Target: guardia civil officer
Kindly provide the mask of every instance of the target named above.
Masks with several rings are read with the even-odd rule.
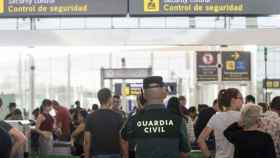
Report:
[[[136,144],[135,148],[136,158],[177,158],[182,157],[186,158],[187,154],[190,150],[190,146],[188,142],[186,127],[184,123],[182,118],[174,114],[170,113],[166,110],[164,106],[163,101],[167,95],[167,92],[162,77],[158,76],[153,76],[144,79],[143,83],[144,93],[144,97],[147,101],[142,111],[137,113],[128,120],[121,131],[121,142],[124,153],[124,158],[129,158],[128,153],[128,141],[134,141]]]

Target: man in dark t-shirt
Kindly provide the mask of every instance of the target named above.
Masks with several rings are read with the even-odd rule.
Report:
[[[98,157],[107,158],[121,158],[120,138],[119,134],[122,124],[122,116],[118,113],[111,110],[112,98],[111,91],[106,88],[102,88],[98,93],[98,98],[100,102],[101,106],[100,110],[98,110],[92,113],[87,117],[85,133],[85,143],[84,148],[85,154],[85,158],[90,158],[90,154],[95,158],[100,158]]]

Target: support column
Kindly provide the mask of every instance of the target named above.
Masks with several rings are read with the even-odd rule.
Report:
[[[71,56],[72,55],[68,54],[67,59],[67,93],[66,102],[66,106],[70,106],[71,100],[71,90],[72,92],[71,87]]]

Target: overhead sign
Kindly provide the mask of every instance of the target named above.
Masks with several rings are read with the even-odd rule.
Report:
[[[119,69],[101,69],[101,71],[103,79],[142,79],[152,75],[152,68],[121,68]]]
[[[206,52],[197,52],[196,57],[196,67],[197,81],[216,81],[218,80],[218,76],[217,61],[218,52],[204,51]]]
[[[190,15],[193,16],[208,15],[206,16],[233,15],[239,16],[242,15],[263,15],[280,14],[280,0],[129,0],[129,14],[133,16],[145,16],[149,15],[162,16]]]
[[[222,71],[222,80],[225,81],[247,81],[251,80],[251,59],[250,52],[233,51],[231,52],[222,52],[222,62],[223,66]]]
[[[143,85],[140,83],[130,83],[129,85],[128,83],[124,89],[124,92],[126,96],[133,95],[139,95],[141,94],[141,90]]]
[[[263,86],[264,88],[273,89],[280,89],[280,79],[267,79],[263,81]]]
[[[115,86],[115,94],[118,95],[128,96],[133,95],[139,95],[141,94],[141,90],[143,86],[143,84],[141,83],[129,83],[125,84],[123,88],[122,85],[124,84],[118,83],[116,83]]]
[[[61,17],[68,16],[126,16],[128,9],[128,4],[127,0],[0,0],[0,17],[46,17],[59,16],[57,17],[63,16]]]
[[[131,95],[140,95],[141,93],[141,89],[143,88],[143,84],[141,83],[128,83],[124,85],[124,87],[123,88],[121,83],[117,83],[116,85],[115,83],[115,94],[118,95],[130,96]],[[177,83],[175,82],[170,82],[166,83],[166,86],[168,90],[168,94],[171,95],[176,95],[177,93]]]

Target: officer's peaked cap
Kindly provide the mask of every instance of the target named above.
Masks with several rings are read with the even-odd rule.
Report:
[[[161,87],[162,87],[166,84],[163,82],[163,78],[160,76],[152,76],[145,78],[143,81],[143,88],[146,89],[155,87],[156,86],[151,86],[153,83],[153,85],[156,84]]]

